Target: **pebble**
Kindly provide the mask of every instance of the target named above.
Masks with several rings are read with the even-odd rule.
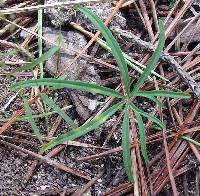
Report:
[[[68,7],[63,8],[59,7],[61,8],[51,8],[46,10],[46,14],[47,14],[52,24],[53,25],[57,28],[58,28],[64,24],[71,23],[69,22],[74,22],[79,24],[83,27],[92,30],[96,30],[96,29],[87,18],[86,16],[85,16],[77,10],[72,8],[66,8]],[[88,8],[99,17],[103,21],[111,14],[112,10],[112,2],[110,1],[102,3],[92,3],[94,4],[88,3],[87,6]],[[110,26],[117,26],[123,29],[125,28],[126,24],[126,20],[119,11],[116,16],[114,16],[110,24]],[[47,0],[44,2],[48,4],[53,3],[62,2],[66,2],[66,0]]]

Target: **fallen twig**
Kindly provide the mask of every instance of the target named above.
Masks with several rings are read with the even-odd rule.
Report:
[[[0,14],[9,14],[25,12],[30,11],[28,12],[32,11],[42,9],[57,8],[60,7],[71,6],[75,6],[91,3],[98,3],[100,1],[102,2],[107,0],[73,0],[75,1],[60,2],[48,4],[40,5],[29,6],[20,8],[12,8],[0,10]]]
[[[2,46],[16,49],[17,50],[22,54],[27,57],[32,58],[33,58],[33,55],[30,53],[25,49],[19,45],[16,44],[5,40],[0,40],[0,46]]]
[[[173,174],[171,163],[169,151],[166,137],[166,129],[167,128],[163,129],[163,139],[164,147],[166,158],[166,162],[169,175],[170,181],[172,188],[173,194],[174,196],[178,196],[178,193],[174,177],[174,172]],[[160,110],[160,116],[163,122],[163,112],[161,108]]]
[[[5,141],[1,140],[0,139],[0,143],[4,145],[12,148],[27,154],[45,163],[47,163],[52,166],[69,173],[74,175],[78,176],[87,180],[91,180],[91,178],[87,175],[80,171],[78,171],[68,167],[61,163],[59,163],[55,161],[43,156],[28,150],[15,145]]]
[[[177,63],[175,59],[171,56],[169,54],[163,53],[160,58],[166,63],[168,63],[176,72],[191,89],[196,96],[200,99],[200,88],[198,84],[192,79],[188,73],[183,70],[181,66]],[[150,43],[146,42],[142,40],[138,37],[133,34],[129,31],[123,30],[117,27],[115,27],[111,30],[115,33],[116,33],[138,47],[138,49],[144,51],[153,52],[155,51],[155,47]]]

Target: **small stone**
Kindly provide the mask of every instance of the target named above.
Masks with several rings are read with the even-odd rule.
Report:
[[[112,2],[105,2],[103,3],[96,3],[92,5],[89,6],[89,10],[90,8],[93,13],[94,13],[103,21],[105,21],[110,14],[111,14],[112,10]],[[93,31],[97,29],[95,27],[88,18],[81,13],[79,12],[77,12],[76,22],[75,20],[75,22],[79,24],[85,28],[89,29]],[[112,27],[116,26],[122,28],[120,29],[124,29],[126,25],[126,20],[119,11],[113,18],[109,25],[107,26]]]
[[[76,10],[75,10],[71,8],[57,7],[59,8],[52,8],[46,9],[45,13],[47,14],[52,24],[53,25],[58,28],[59,27],[63,24],[66,23],[68,23],[72,21],[76,14]],[[69,0],[45,0],[45,4],[59,3],[64,2],[71,1]]]
[[[100,183],[102,183],[102,179],[100,179],[96,180]]]
[[[73,64],[69,66],[66,66],[71,60],[75,58],[76,52],[74,51],[78,51],[86,45],[87,41],[83,35],[79,33],[74,31],[70,31],[66,32],[57,30],[52,28],[44,28],[43,32],[46,39],[50,41],[45,43],[46,49],[49,49],[53,47],[52,43],[56,43],[58,39],[60,34],[62,34],[62,43],[60,53],[52,56],[46,61],[45,68],[47,72],[54,76],[61,72],[63,76],[67,79],[72,80],[77,80],[84,81],[90,83],[96,84],[100,84],[100,77],[96,72],[93,65],[89,64],[83,59],[78,60]],[[76,110],[80,117],[85,120],[89,118],[92,112],[96,109],[98,105],[98,101],[90,98],[90,94],[79,91],[69,90],[69,94],[75,106]],[[76,50],[70,50],[70,48]]]
[[[56,28],[58,28],[64,24],[68,23],[73,22],[80,24],[83,27],[92,30],[96,30],[96,29],[87,18],[86,16],[85,16],[77,10],[70,7],[66,7],[52,8],[46,10],[46,14],[48,15],[51,22]],[[88,3],[87,6],[94,13],[103,21],[111,14],[112,10],[112,2],[107,1],[109,2],[97,3]],[[122,16],[120,12],[114,16],[113,19],[109,25],[110,26],[117,26],[123,29],[126,25],[126,19]],[[71,0],[46,0],[45,3],[49,4],[53,3],[66,2]]]
[[[51,186],[45,185],[44,186],[40,186],[40,189],[43,190],[44,190],[50,187]]]
[[[89,99],[89,104],[88,108],[92,111],[96,110],[97,106],[98,106],[98,102],[95,100],[93,100]]]

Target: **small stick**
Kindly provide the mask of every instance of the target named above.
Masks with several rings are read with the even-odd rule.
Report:
[[[151,42],[152,40],[153,42],[154,36],[151,23],[148,15],[147,12],[145,4],[143,0],[139,0],[140,7],[144,18],[144,23],[145,21],[144,25],[146,26]]]
[[[0,36],[4,35],[12,26],[12,24],[6,24],[8,25],[4,25],[6,26],[0,30]],[[22,20],[21,16],[20,18],[17,18],[13,21],[16,23],[20,22]]]
[[[157,31],[159,31],[158,19],[156,11],[156,7],[154,1],[152,0],[150,0],[151,9],[153,16],[155,26]]]
[[[48,158],[28,150],[15,145],[5,141],[1,140],[0,139],[0,143],[4,145],[12,148],[27,154],[32,157],[34,157],[34,158],[50,165],[64,171],[74,175],[78,176],[87,180],[91,180],[91,178],[89,176],[82,172],[77,170],[75,170],[64,165],[65,164],[59,163],[57,162]]]
[[[200,183],[200,170],[197,170],[196,173],[196,195],[200,195],[200,185],[199,187]]]
[[[178,196],[178,192],[177,190],[175,181],[173,172],[172,167],[172,166],[170,158],[169,150],[166,137],[166,129],[165,127],[162,131],[163,135],[164,151],[165,149],[166,162],[169,175],[171,185],[173,193],[174,196]],[[163,112],[161,108],[160,107],[160,111],[159,111],[162,122],[163,122]]]
[[[56,8],[61,7],[69,6],[73,7],[71,6],[76,6],[85,4],[90,3],[99,3],[99,1],[104,2],[102,1],[107,1],[105,0],[76,0],[74,1],[60,2],[48,4],[41,5],[29,6],[21,8],[12,8],[0,10],[0,15],[17,13],[31,11],[42,9]]]
[[[183,70],[183,69],[176,61],[173,57],[166,53],[163,53],[160,58],[166,63],[170,65],[182,79],[191,89],[196,96],[200,99],[200,88],[198,84],[193,80],[187,72]],[[150,43],[146,42],[142,40],[138,37],[131,33],[130,31],[122,30],[121,29],[116,27],[112,29],[114,32],[130,41],[137,46],[138,46],[138,49],[145,51],[152,52],[156,51],[155,50],[154,46]],[[200,43],[199,46],[200,48]]]
[[[30,58],[34,58],[32,57],[34,56],[25,49],[19,45],[16,44],[5,40],[0,40],[0,47],[1,45],[5,47],[13,48],[21,52],[21,54],[22,54]]]
[[[174,28],[177,24],[184,14],[186,12],[193,2],[193,0],[187,0],[182,8],[178,13],[175,18],[172,22],[172,24],[171,22],[168,28],[167,28],[165,33],[166,37],[168,37]]]

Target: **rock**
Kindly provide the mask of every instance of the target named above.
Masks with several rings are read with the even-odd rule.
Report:
[[[45,10],[47,11],[45,11],[47,14],[53,26],[54,25],[56,27],[60,27],[62,24],[71,22],[75,16],[76,14],[76,10],[75,10],[71,8],[67,8],[60,7],[56,8],[50,8]],[[69,0],[45,0],[45,4],[57,3],[62,2],[71,1]]]
[[[53,55],[46,63],[45,69],[52,75],[54,76],[58,73],[64,69],[65,65],[69,63],[75,56],[75,52],[71,50],[67,50],[66,48],[70,48],[78,50],[77,51],[84,47],[87,43],[85,37],[81,34],[77,32],[71,31],[68,32],[60,31],[52,28],[47,27],[43,28],[43,36],[48,40],[53,43],[56,43],[59,37],[60,32],[61,33],[63,38],[62,39],[62,47],[58,57],[58,55]],[[82,80],[87,81],[87,79],[82,77],[86,76],[85,75],[81,73],[84,72],[90,67],[85,64],[88,63],[84,60],[78,60],[77,62],[70,66],[69,71],[68,68],[64,74],[68,79],[73,80]],[[46,49],[52,48],[54,45],[48,42],[45,42],[45,45]],[[59,58],[59,63],[58,61]]]
[[[105,2],[103,3],[97,3],[89,7],[93,13],[94,13],[103,21],[105,21],[110,14],[111,14],[112,10],[112,2]],[[96,30],[95,26],[91,23],[91,21],[87,19],[87,17],[83,15],[84,14],[78,12],[77,15],[75,22],[79,24],[83,27],[92,30]],[[119,11],[113,18],[109,25],[111,27],[115,26],[119,27],[123,29],[126,27],[126,20]]]
[[[111,183],[112,186],[116,186],[123,182],[124,181],[126,177],[126,174],[124,170],[125,169],[119,168],[114,177]]]
[[[62,48],[59,54],[54,55],[46,61],[45,68],[47,72],[54,76],[61,71],[65,69],[63,68],[75,57],[76,53],[70,50],[66,50],[66,48],[72,48],[76,50],[79,50],[85,46],[87,42],[84,36],[78,32],[72,31],[65,32],[61,31],[63,37],[62,44]],[[78,80],[85,81],[91,83],[100,84],[100,78],[96,72],[93,65],[87,63],[87,61],[81,59],[67,68],[64,74],[67,79],[74,80]],[[90,117],[91,113],[97,108],[98,102],[95,98],[91,99],[91,94],[73,90],[68,92],[76,108],[77,113],[85,120]],[[57,41],[60,33],[60,31],[54,29],[48,28],[44,28],[43,31],[44,32],[43,36],[48,40],[54,43]],[[53,47],[49,42],[45,44],[47,49]]]
[[[77,10],[76,10],[72,8],[68,8],[64,7],[66,8],[55,8],[47,9],[46,13],[47,13],[52,24],[53,25],[58,28],[59,27],[65,23],[75,22],[80,24],[83,27],[92,30],[96,30],[96,29],[87,18],[86,16],[85,16]],[[101,20],[105,20],[111,13],[112,9],[112,2],[106,2],[102,3],[97,3],[93,4],[89,3],[87,5]],[[123,29],[126,25],[126,19],[122,16],[120,12],[113,18],[113,19],[110,24],[110,26],[117,26]],[[51,3],[62,2],[66,2],[66,0],[47,0],[44,2],[49,4]]]

